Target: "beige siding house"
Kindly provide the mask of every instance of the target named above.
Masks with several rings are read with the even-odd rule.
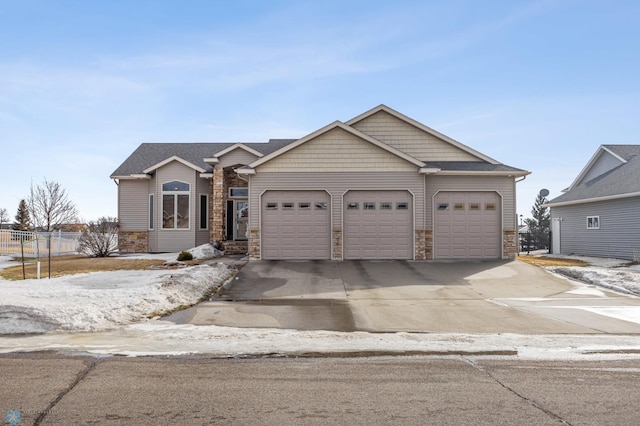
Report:
[[[365,259],[509,259],[516,255],[515,193],[517,180],[530,172],[505,165],[384,105],[380,105],[346,122],[336,121],[300,139],[271,140],[267,143],[204,143],[142,144],[111,176],[119,185],[120,251],[125,252],[151,251],[155,252],[184,250],[207,242],[216,244],[227,253],[248,253],[252,259],[325,259],[330,260]]]

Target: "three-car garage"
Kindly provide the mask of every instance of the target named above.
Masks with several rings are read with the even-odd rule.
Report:
[[[267,260],[293,260],[297,259],[316,260],[328,260],[332,258],[332,230],[339,229],[341,234],[337,244],[344,260],[402,259],[407,260],[414,259],[414,225],[415,205],[414,194],[408,190],[350,190],[333,196],[324,190],[268,190],[261,195],[261,258]],[[433,259],[496,259],[502,256],[501,235],[501,196],[494,191],[443,191],[433,195]],[[332,216],[335,207],[338,213]]]

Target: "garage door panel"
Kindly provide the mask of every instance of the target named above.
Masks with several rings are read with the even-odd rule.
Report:
[[[262,259],[330,259],[330,209],[319,209],[315,207],[317,203],[328,206],[330,205],[330,196],[324,191],[267,191],[262,197],[262,242]],[[267,208],[268,204],[274,204],[278,207],[273,210]]]
[[[440,192],[435,196],[434,233],[434,250],[436,258],[499,258],[501,251],[501,225],[500,200],[498,194],[494,192],[461,192]]]
[[[412,195],[407,191],[399,190],[397,191],[348,191],[344,198],[344,259],[413,259],[413,216]],[[372,209],[364,209],[367,204]],[[398,208],[403,206],[407,208]]]

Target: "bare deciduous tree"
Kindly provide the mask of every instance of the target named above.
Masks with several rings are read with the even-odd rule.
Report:
[[[2,226],[3,224],[8,222],[10,218],[9,217],[6,208],[0,208],[0,229],[2,229]]]
[[[88,256],[97,257],[107,257],[117,251],[118,247],[118,230],[119,226],[117,218],[113,217],[102,217],[95,221],[90,221],[82,232],[79,242],[80,250]]]
[[[66,190],[62,188],[60,184],[54,181],[45,180],[42,186],[38,185],[31,187],[28,205],[33,222],[36,227],[46,232],[51,232],[63,224],[76,222],[78,213],[74,203],[69,200]]]
[[[45,179],[43,185],[31,185],[28,206],[34,225],[35,231],[41,230],[47,233],[48,253],[49,279],[51,276],[51,233],[65,223],[72,223],[77,221],[78,213],[74,203],[70,201],[67,195],[66,190],[62,188],[60,184],[54,181],[49,181]]]

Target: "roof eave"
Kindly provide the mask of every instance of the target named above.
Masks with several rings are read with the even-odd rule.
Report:
[[[532,173],[528,171],[464,171],[448,170],[444,170],[437,173],[439,175],[449,175],[453,176],[457,175],[466,176],[476,175],[489,176],[500,176],[517,177],[521,177],[526,176]]]
[[[142,174],[118,175],[114,175],[110,176],[111,179],[126,180],[136,180],[151,179],[151,175],[144,173]]]
[[[588,198],[576,200],[571,200],[562,202],[551,202],[543,204],[543,207],[555,207],[582,204],[596,202],[636,197],[640,197],[640,192],[632,192],[634,193],[617,194],[605,196]]]
[[[254,175],[256,174],[256,170],[254,168],[250,168],[244,167],[243,168],[233,169],[237,172],[236,173],[244,175]]]

